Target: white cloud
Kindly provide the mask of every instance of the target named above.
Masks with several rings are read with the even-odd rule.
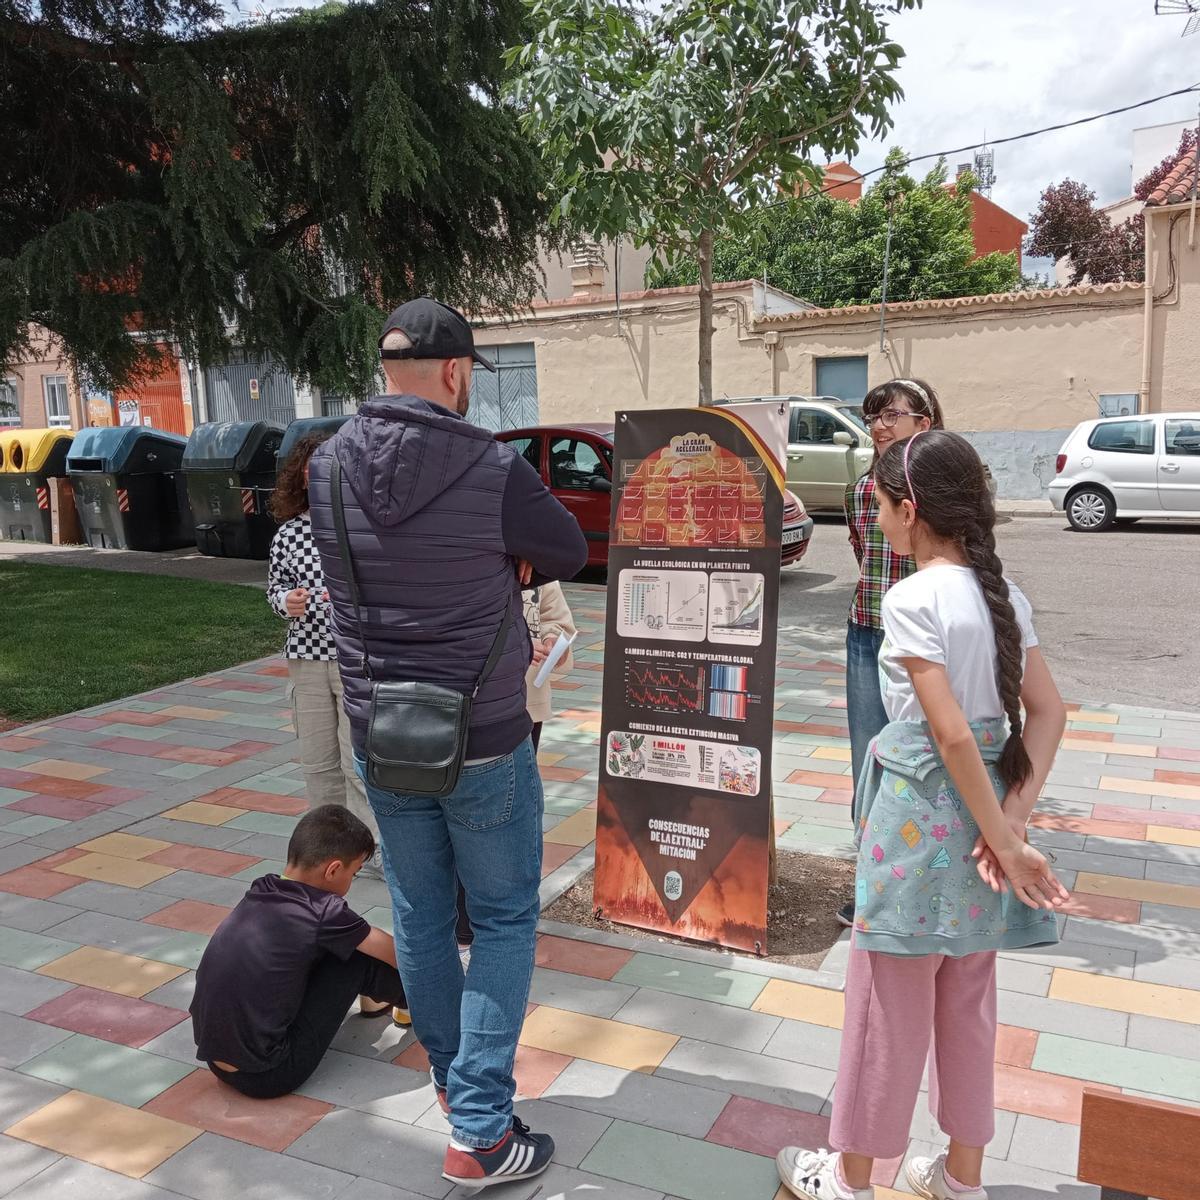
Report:
[[[863,171],[881,164],[888,147],[898,145],[913,155],[1005,136],[1085,116],[1200,82],[1200,34],[1182,39],[1183,17],[1155,17],[1153,0],[926,0],[924,8],[895,17],[891,33],[907,52],[898,76],[906,95],[893,109],[894,128],[884,143],[865,144],[854,164]],[[995,201],[1026,221],[1045,186],[1071,176],[1090,185],[1102,205],[1130,194],[1132,131],[1138,127],[1196,118],[1199,95],[1174,99],[1086,125],[995,148]],[[971,160],[970,152],[951,157],[950,166]]]

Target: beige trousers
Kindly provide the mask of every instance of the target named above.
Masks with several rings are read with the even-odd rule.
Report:
[[[327,804],[343,805],[365,822],[378,842],[377,827],[362,783],[355,772],[348,719],[342,704],[343,686],[336,662],[288,659],[287,664],[293,687],[291,700],[309,806],[313,808]]]

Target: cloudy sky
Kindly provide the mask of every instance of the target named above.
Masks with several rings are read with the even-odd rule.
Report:
[[[907,52],[899,77],[906,95],[894,108],[895,125],[885,144],[865,147],[854,163],[862,171],[881,164],[888,145],[898,145],[911,155],[961,146],[989,137],[1001,137],[1103,111],[1200,82],[1200,34],[1181,38],[1186,17],[1154,16],[1154,0],[926,0],[922,9],[893,18],[892,33]],[[1103,204],[1130,194],[1131,137],[1134,128],[1196,118],[1199,92],[1083,126],[996,148],[994,200],[1026,221],[1046,185],[1070,176],[1088,183]],[[950,161],[970,161],[969,152]]]

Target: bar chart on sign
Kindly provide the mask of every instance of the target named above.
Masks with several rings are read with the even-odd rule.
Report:
[[[620,574],[617,621],[619,636],[671,641],[704,641],[708,619],[708,574],[703,571],[679,570],[622,570]]]

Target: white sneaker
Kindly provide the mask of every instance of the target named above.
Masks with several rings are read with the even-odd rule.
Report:
[[[874,1200],[874,1188],[850,1189],[839,1183],[837,1175],[838,1153],[824,1150],[812,1151],[796,1147],[783,1147],[776,1156],[778,1174],[785,1187],[802,1200]]]
[[[943,1150],[936,1158],[918,1157],[909,1160],[906,1167],[907,1180],[915,1192],[926,1200],[988,1200],[987,1192],[982,1186],[965,1190],[952,1189],[945,1179],[945,1165],[948,1152]]]
[[[383,867],[381,850],[377,845],[374,852],[364,863],[359,872],[360,877],[381,881],[385,879]]]

